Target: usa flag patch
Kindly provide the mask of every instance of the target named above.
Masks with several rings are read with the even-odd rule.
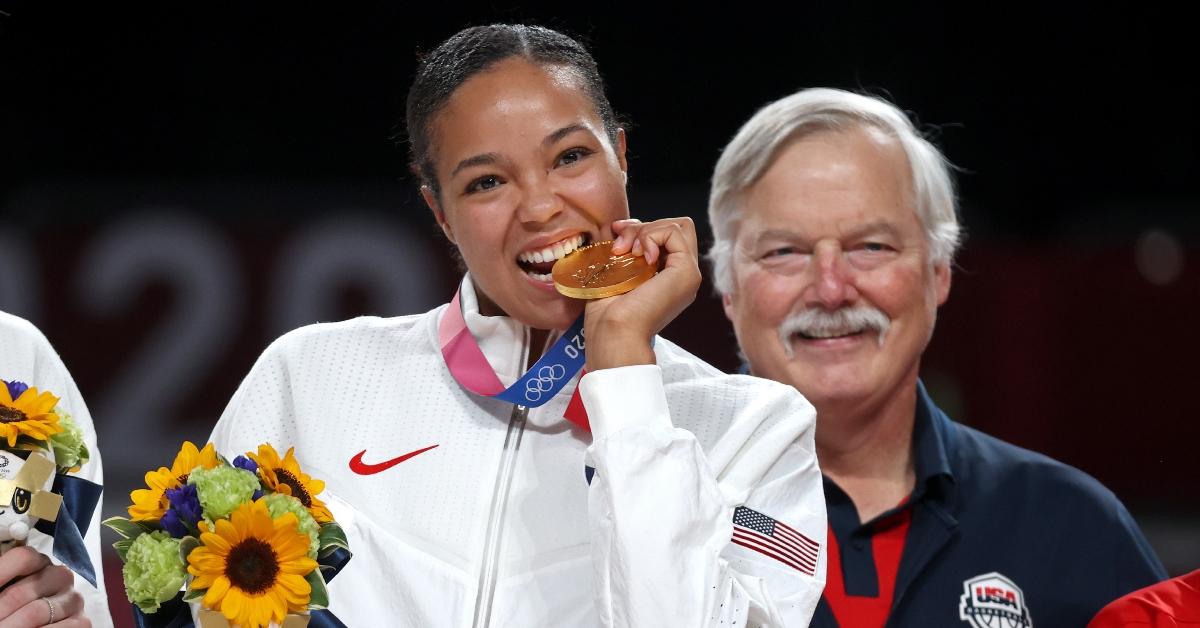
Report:
[[[740,505],[734,510],[732,542],[736,544],[774,559],[807,575],[814,576],[820,549],[820,544],[805,535],[782,523],[762,513]]]

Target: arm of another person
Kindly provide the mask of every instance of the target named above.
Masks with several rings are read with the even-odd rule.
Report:
[[[648,339],[690,303],[699,283],[695,233],[690,219],[618,224],[614,228],[624,235],[613,249],[618,254],[637,241],[636,253],[647,252],[647,261],[654,264],[658,246],[667,252],[666,266],[659,275],[627,295],[588,303],[585,321],[589,373],[580,384],[594,434],[587,458],[596,471],[588,494],[598,610],[605,626],[679,625],[684,626],[807,626],[824,585],[824,559],[794,569],[760,552],[730,552],[735,507],[746,504],[814,539],[823,540],[826,526],[821,482],[812,442],[815,411],[793,389],[742,378],[758,397],[728,400],[733,414],[729,430],[706,455],[692,434],[672,426],[661,374]],[[796,469],[779,469],[780,461],[797,465]]]
[[[21,333],[31,350],[34,365],[28,374],[2,374],[14,378],[18,375],[28,378],[27,384],[51,391],[60,397],[59,405],[73,417],[83,434],[91,459],[74,475],[103,486],[103,468],[94,425],[89,411],[76,384],[64,364],[47,339],[31,324],[20,320]],[[97,580],[96,588],[78,575],[66,580],[67,590],[58,593],[63,603],[56,608],[56,621],[79,614],[74,604],[67,600],[70,587],[81,597],[83,604],[79,607],[92,626],[109,628],[113,625],[107,604],[100,538],[101,499],[97,504],[87,529],[81,531]],[[30,546],[49,556],[52,546],[52,540],[40,534],[31,535]],[[10,559],[21,562],[6,566],[5,574],[27,575],[26,570],[34,564],[18,556]],[[35,576],[41,591],[49,583],[58,583],[63,579],[38,572]],[[30,605],[30,612],[49,614],[41,601]],[[48,559],[40,571],[59,570],[70,573],[64,568],[51,565]],[[0,618],[5,616],[5,608],[0,604]],[[10,560],[7,553],[0,557],[0,561]],[[52,599],[59,600],[52,595],[47,595]]]
[[[1200,625],[1200,569],[1190,573],[1143,588],[1119,598],[1105,606],[1088,624],[1088,628],[1114,628]]]

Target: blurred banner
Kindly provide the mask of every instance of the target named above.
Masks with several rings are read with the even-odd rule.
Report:
[[[455,273],[432,227],[403,219],[402,209],[424,219],[415,207],[396,208],[364,201],[362,191],[306,189],[302,186],[182,188],[161,196],[141,187],[71,185],[25,190],[14,196],[6,214],[39,216],[36,227],[0,232],[0,308],[34,320],[53,341],[82,388],[98,428],[108,485],[105,514],[116,514],[148,468],[167,463],[183,437],[203,443],[232,392],[267,343],[284,332],[308,323],[343,319],[362,313],[390,315],[419,312],[442,302]],[[282,224],[274,216],[295,217]]]

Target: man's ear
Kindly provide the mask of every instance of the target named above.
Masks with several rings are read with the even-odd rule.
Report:
[[[951,266],[949,262],[942,262],[934,265],[934,276],[937,301],[938,306],[943,305],[948,298],[951,285]]]
[[[433,214],[438,225],[443,231],[449,241],[456,244],[452,229],[446,218],[444,213],[436,196],[430,187],[426,185],[421,185],[420,192],[422,197]]]
[[[724,312],[728,320],[734,321],[734,307],[731,294],[727,293],[723,293],[721,298]]]

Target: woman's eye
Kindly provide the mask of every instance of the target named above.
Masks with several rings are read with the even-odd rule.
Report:
[[[499,186],[501,182],[499,178],[492,175],[488,175],[474,180],[467,186],[466,193],[472,193],[485,191],[493,189]]]
[[[884,252],[891,249],[886,244],[875,242],[866,242],[859,247],[866,252]]]
[[[574,164],[593,153],[588,149],[580,147],[576,147],[568,150],[560,155],[557,166],[565,166]]]

